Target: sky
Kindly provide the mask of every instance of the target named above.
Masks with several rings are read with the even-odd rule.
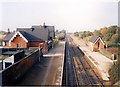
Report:
[[[120,0],[0,0],[0,30],[5,30],[6,32],[9,27],[11,31],[16,30],[16,28],[25,27],[30,27],[33,25],[41,25],[45,22],[46,25],[50,25],[55,26],[56,31],[57,30],[61,30],[64,29],[68,32],[72,32],[87,31],[94,31],[95,29],[99,29],[103,27],[114,25],[118,25],[118,1]]]

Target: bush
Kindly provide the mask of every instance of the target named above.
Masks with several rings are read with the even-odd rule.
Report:
[[[111,42],[113,41],[107,41],[108,48],[109,47],[118,47],[118,44],[116,43]]]
[[[64,40],[65,38],[65,34],[63,33],[61,33],[57,35],[56,38],[56,39],[60,40]]]
[[[74,35],[75,36],[79,36],[79,32],[75,32]]]
[[[57,46],[59,44],[59,40],[54,40],[54,46]]]
[[[118,81],[120,77],[119,75],[120,73],[119,66],[120,68],[120,62],[116,62],[116,64],[115,62],[111,68],[110,68],[109,72],[110,78],[113,82],[114,83]]]

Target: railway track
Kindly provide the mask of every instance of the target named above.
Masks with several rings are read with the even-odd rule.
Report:
[[[67,53],[66,62],[67,62],[66,65],[66,73],[65,75],[67,79],[66,80],[66,85],[75,85],[88,86],[89,84],[89,87],[92,86],[90,87],[95,86],[104,87],[103,82],[100,76],[95,70],[93,66],[91,66],[90,60],[89,62],[83,52],[79,49],[75,43],[74,43],[72,38],[70,38],[66,41],[68,42],[66,49],[67,49],[66,55]]]

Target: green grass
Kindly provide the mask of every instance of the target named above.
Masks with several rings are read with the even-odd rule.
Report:
[[[113,60],[112,57],[112,55],[107,54],[103,52],[98,52],[110,59]],[[115,58],[116,57],[115,59],[119,60],[118,59],[120,55],[120,54],[115,54]]]
[[[104,53],[105,52],[98,52],[100,53],[108,58],[112,60],[112,56]]]
[[[2,56],[4,55],[0,56],[0,60],[2,60],[9,57],[10,56],[4,56],[6,55]]]
[[[111,81],[112,79],[113,84],[117,82],[119,80],[120,76],[119,77],[120,72],[119,68],[120,66],[120,62],[117,61],[117,62],[113,64],[114,65],[110,68],[109,72],[110,78]]]

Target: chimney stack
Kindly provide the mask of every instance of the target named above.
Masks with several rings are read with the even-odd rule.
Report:
[[[46,27],[45,22],[44,21],[43,26],[45,29]]]
[[[44,21],[43,26],[45,26],[45,22]]]
[[[10,29],[8,27],[8,33],[10,33]]]

